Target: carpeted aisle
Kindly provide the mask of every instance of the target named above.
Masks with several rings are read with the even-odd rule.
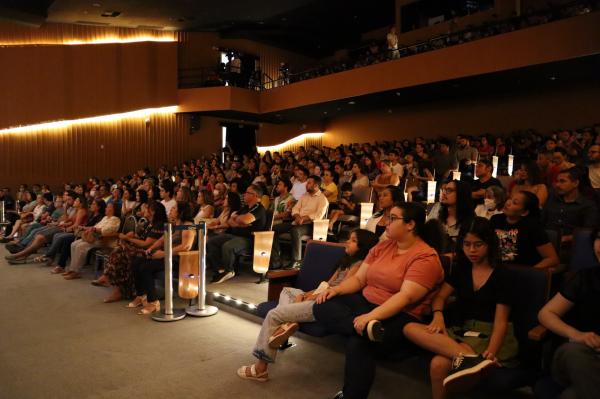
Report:
[[[5,250],[1,245],[0,252],[0,399],[135,398],[330,398],[340,388],[343,359],[340,340],[336,341],[336,350],[328,348],[322,340],[317,343],[300,338],[293,339],[298,345],[280,356],[280,361],[270,372],[272,380],[264,384],[239,379],[235,373],[237,368],[252,361],[250,353],[259,329],[259,324],[223,310],[215,316],[204,319],[189,318],[175,323],[164,324],[155,322],[124,307],[125,303],[103,304],[101,299],[108,293],[107,289],[90,286],[91,272],[81,280],[69,281],[49,273],[49,269],[35,264],[11,266],[4,260]],[[379,371],[373,398],[389,398],[403,392],[402,397],[428,397],[429,388],[422,382],[385,369]]]

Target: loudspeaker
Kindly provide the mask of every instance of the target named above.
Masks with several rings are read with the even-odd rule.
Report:
[[[200,113],[190,113],[190,134],[194,134],[200,131],[201,127],[201,117]]]

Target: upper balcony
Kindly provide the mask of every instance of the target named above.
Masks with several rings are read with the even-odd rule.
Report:
[[[183,112],[226,113],[230,112],[269,117],[279,112],[344,99],[350,99],[377,93],[414,87],[451,80],[514,70],[530,66],[547,64],[600,54],[600,12],[593,12],[556,21],[417,54],[301,81],[262,91],[256,91],[227,87],[217,87],[179,90],[179,104]]]

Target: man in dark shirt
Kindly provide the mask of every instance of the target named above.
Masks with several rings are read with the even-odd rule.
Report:
[[[492,161],[488,159],[480,159],[476,166],[476,175],[478,179],[472,182],[472,194],[473,202],[478,205],[484,203],[486,189],[492,186],[497,186],[502,187],[501,182],[496,178],[492,176],[493,166]]]
[[[554,356],[552,366],[552,376],[566,390],[561,394],[561,398],[568,398],[588,399],[597,398],[600,385],[600,306],[600,267],[593,267],[578,272],[555,297],[550,300],[539,313],[539,320],[544,326],[554,333],[569,340],[559,347]],[[594,247],[597,258],[599,255],[600,239],[596,237]]]
[[[266,213],[264,208],[260,202],[263,192],[257,185],[251,184],[246,190],[244,194],[244,199],[245,205],[239,211],[232,214],[228,221],[229,227],[226,232],[209,238],[207,242],[206,254],[207,266],[215,271],[212,281],[214,283],[222,283],[235,276],[234,267],[235,257],[244,253],[248,254],[252,249],[252,232],[264,230],[266,223]]]
[[[579,190],[579,185],[581,178],[581,172],[578,168],[574,167],[559,173],[555,184],[555,191],[548,199],[542,211],[542,222],[547,228],[560,232],[562,242],[568,242],[572,241],[573,230],[578,227],[592,227],[596,225],[597,221],[597,211],[595,203],[591,200],[582,196]]]
[[[452,170],[456,170],[458,168],[458,164],[455,157],[450,154],[450,143],[444,139],[439,141],[439,146],[438,150],[433,157],[433,166],[436,176],[436,180],[440,182],[446,180],[449,176]]]

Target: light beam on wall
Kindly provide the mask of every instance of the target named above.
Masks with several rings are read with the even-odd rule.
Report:
[[[321,132],[315,133],[305,133],[288,140],[283,143],[271,146],[257,146],[257,150],[260,154],[264,154],[267,151],[273,152],[276,151],[280,151],[280,150],[290,146],[295,146],[304,145],[305,140],[310,139],[317,139],[322,138],[325,133]]]
[[[0,41],[0,46],[28,46],[51,45],[80,45],[103,44],[113,44],[115,43],[122,44],[144,42],[177,42],[174,32],[162,32],[157,35],[137,35],[133,34],[120,36],[116,35],[106,35],[100,38],[89,39],[67,38],[54,39],[29,41],[20,39],[18,39],[7,41]]]
[[[43,130],[63,129],[75,125],[93,123],[100,123],[113,122],[125,119],[140,118],[145,120],[149,117],[156,114],[167,114],[177,112],[178,106],[166,106],[168,107],[154,108],[150,108],[115,114],[104,115],[77,119],[69,120],[62,120],[22,126],[0,129],[0,134],[21,133],[33,132]]]

